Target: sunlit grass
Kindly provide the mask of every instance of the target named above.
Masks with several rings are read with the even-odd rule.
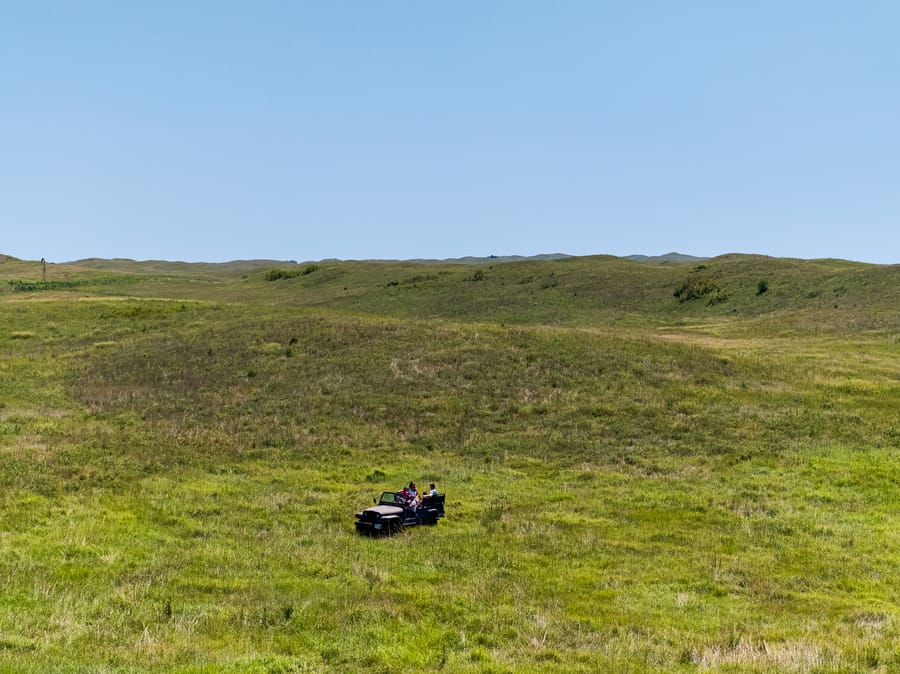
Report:
[[[900,621],[895,590],[900,554],[898,518],[898,342],[890,331],[845,333],[836,325],[786,335],[765,317],[715,315],[683,323],[648,317],[586,327],[491,321],[411,320],[399,310],[383,315],[254,303],[116,299],[26,301],[10,292],[0,304],[0,573],[5,601],[0,616],[0,669],[7,671],[394,671],[413,668],[450,671],[574,671],[889,672],[900,666]],[[380,492],[411,480],[436,483],[447,495],[447,517],[436,527],[415,528],[392,539],[358,538],[352,516]],[[373,286],[379,269],[346,268]],[[436,277],[385,287],[386,292],[439,281],[440,271]],[[282,282],[313,284],[325,268]],[[757,274],[747,268],[748,288],[755,293]],[[547,267],[529,270],[549,285]],[[557,288],[571,281],[556,267]]]

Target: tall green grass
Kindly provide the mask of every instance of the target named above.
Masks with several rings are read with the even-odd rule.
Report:
[[[722,308],[739,298],[731,279],[729,301],[711,306],[678,302],[673,289],[696,266],[636,266],[620,277],[602,261],[453,268],[348,264],[268,282],[263,272],[199,282],[171,277],[46,292],[4,291],[0,307],[0,561],[0,669],[8,671],[375,671],[417,668],[454,672],[559,671],[888,672],[900,668],[898,481],[898,344],[886,303],[838,309],[791,301],[762,311],[754,304],[761,276],[769,280],[761,301],[775,301],[782,273],[793,283],[829,287],[831,274],[862,274],[867,281],[845,290],[893,298],[893,270],[830,262],[791,265],[739,258],[711,262],[746,267],[746,307],[734,312]],[[438,525],[377,541],[355,536],[352,516],[380,492],[411,480],[436,483],[447,495],[447,518]],[[498,298],[501,289],[558,277],[544,293],[571,291],[568,268],[595,298],[634,293],[638,277],[649,299],[617,307],[528,301],[530,291]],[[339,298],[343,286],[370,288],[353,302]],[[506,301],[508,321],[484,314]],[[426,278],[405,283],[400,268]],[[126,298],[144,292],[159,299]]]

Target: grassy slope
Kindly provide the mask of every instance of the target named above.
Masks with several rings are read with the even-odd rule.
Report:
[[[882,266],[836,260],[805,261],[754,256],[728,255],[694,264],[648,264],[610,257],[576,258],[548,261],[525,261],[491,265],[423,264],[395,262],[326,262],[277,268],[285,278],[267,280],[272,271],[222,265],[174,263],[130,263],[125,274],[96,270],[104,265],[95,262],[90,269],[74,265],[50,265],[46,291],[66,289],[58,286],[77,278],[84,293],[96,294],[296,305],[405,318],[443,318],[456,321],[580,326],[623,325],[675,325],[729,317],[728,326],[743,325],[738,319],[768,317],[764,328],[786,334],[824,330],[854,333],[873,330],[888,331],[900,328],[897,308],[900,304],[900,266]],[[40,264],[17,262],[0,265],[0,278],[40,280]],[[672,294],[682,282],[711,282],[718,290],[699,299],[679,302]],[[753,320],[752,332],[759,332],[761,320]],[[767,291],[759,294],[759,281],[766,281]]]
[[[113,275],[65,266],[52,277],[79,282],[0,291],[0,447],[4,500],[0,515],[0,562],[6,601],[0,619],[0,665],[12,670],[393,671],[397,666],[462,671],[890,671],[900,665],[896,580],[900,558],[898,527],[898,269],[834,261],[806,262],[730,256],[694,265],[649,265],[604,258],[487,266],[333,263],[290,278],[267,282],[265,272]],[[436,480],[448,493],[448,520],[390,541],[360,540],[352,533],[352,516],[374,493],[409,479]],[[716,282],[726,301],[676,301],[673,288],[697,274]],[[7,262],[0,276],[34,279],[34,264]]]

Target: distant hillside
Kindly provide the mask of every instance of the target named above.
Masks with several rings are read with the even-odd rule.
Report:
[[[532,261],[544,261],[564,259],[572,256],[560,253],[554,253],[552,254],[540,254],[532,256],[508,255],[490,255],[485,257],[469,256],[457,258],[450,258],[439,260],[416,259],[408,261],[413,262],[427,264],[441,263],[454,264],[481,264]]]
[[[803,260],[747,255],[728,255],[690,262],[651,264],[607,256],[493,264],[337,263],[306,267],[295,275],[262,273],[248,276],[243,282],[246,295],[259,293],[261,297],[280,296],[285,303],[407,317],[522,323],[600,325],[642,316],[645,320],[664,321],[732,316],[778,316],[786,325],[785,312],[802,313],[804,326],[812,327],[832,325],[838,330],[867,325],[874,329],[898,322],[896,307],[900,305],[900,267],[831,260]]]
[[[356,262],[369,262],[391,264],[400,264],[405,263],[429,265],[446,264],[468,265],[528,261],[543,261],[565,259],[573,256],[561,253],[541,254],[532,256],[506,255],[470,256],[451,258],[434,258],[392,259],[344,260],[333,258],[315,261],[311,260],[302,264],[319,263]]]
[[[404,318],[498,323],[597,327],[628,323],[649,323],[661,326],[682,321],[703,322],[727,317],[769,322],[768,331],[850,331],[900,329],[900,265],[878,265],[838,260],[805,260],[734,254],[705,259],[669,254],[651,262],[608,256],[517,259],[509,258],[472,258],[477,261],[325,261],[304,264],[259,260],[224,263],[197,263],[120,260],[86,260],[46,267],[46,279],[39,263],[18,261],[0,265],[0,295],[48,292],[94,295],[273,304]]]
[[[625,256],[625,259],[641,262],[654,263],[665,263],[698,262],[709,258],[699,257],[675,252],[671,252],[666,254],[658,256],[634,255]]]
[[[238,260],[221,263],[170,261],[151,260],[140,261],[124,258],[103,259],[99,258],[89,258],[63,264],[75,266],[87,269],[128,273],[154,273],[189,274],[193,273],[208,274],[242,272],[288,265],[295,265],[296,261],[283,261],[262,259],[252,260]]]

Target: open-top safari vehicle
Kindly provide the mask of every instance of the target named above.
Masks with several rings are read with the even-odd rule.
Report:
[[[424,496],[415,508],[405,499],[402,493],[385,491],[377,501],[376,505],[356,514],[356,529],[359,534],[392,536],[406,527],[423,524],[435,526],[439,519],[444,517],[444,494]]]

